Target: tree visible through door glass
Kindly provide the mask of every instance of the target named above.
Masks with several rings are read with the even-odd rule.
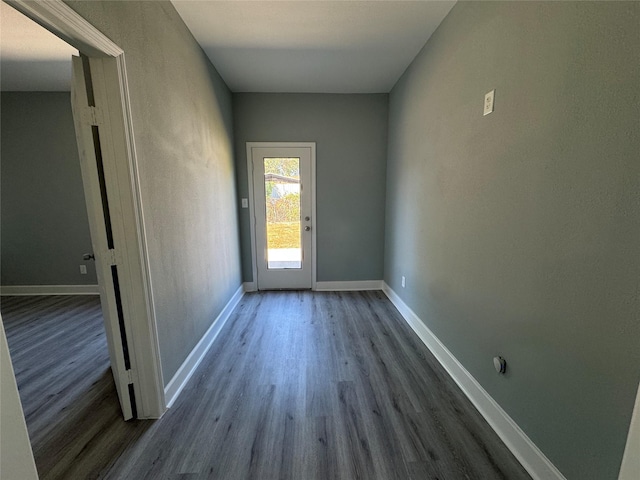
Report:
[[[302,264],[300,205],[300,158],[264,158],[264,170],[267,241],[267,269],[302,269]]]

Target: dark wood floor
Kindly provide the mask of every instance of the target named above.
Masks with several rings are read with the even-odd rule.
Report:
[[[95,296],[24,296],[20,297],[0,297],[0,308],[40,480],[98,478],[146,428],[143,422],[123,422],[111,372],[99,298]]]
[[[100,317],[99,306],[94,299],[59,297],[32,299],[3,298],[2,310],[41,478],[194,479],[367,479],[440,479],[526,479],[530,478],[381,292],[272,292],[246,294],[173,408],[160,421],[121,422],[117,408],[117,400],[109,373],[103,334],[98,327],[71,326],[64,321],[45,318],[27,320],[39,300],[52,313],[59,307],[70,312],[94,312],[88,316]],[[56,375],[44,372],[58,364],[43,345],[53,336],[66,365]],[[83,347],[73,340],[86,327],[86,340],[91,346]],[[54,375],[74,377],[66,388]],[[56,397],[70,397],[63,409],[56,404]],[[94,356],[103,358],[97,367],[87,365]],[[73,361],[71,351],[76,349],[79,355]],[[78,400],[80,389],[87,398]]]

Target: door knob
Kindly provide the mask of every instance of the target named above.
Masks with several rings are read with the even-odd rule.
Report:
[[[96,255],[87,253],[83,255],[83,260],[95,260],[95,256]]]
[[[305,226],[304,230],[306,231],[310,231],[311,229],[311,227],[309,226]]]

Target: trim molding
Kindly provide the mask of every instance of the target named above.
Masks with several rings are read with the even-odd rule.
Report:
[[[407,322],[477,409],[534,480],[567,480],[562,474],[521,429],[516,423],[484,389],[437,337],[387,284],[383,282],[382,289],[387,296]]]
[[[61,0],[36,1],[32,0],[8,0],[6,2],[63,40],[89,56],[111,56],[116,57],[122,54],[123,50],[96,29],[85,19],[79,15]]]
[[[316,282],[316,291],[351,291],[374,290],[383,290],[383,280],[366,280],[364,281],[330,281]]]
[[[49,295],[98,295],[100,294],[98,285],[30,285],[26,286],[0,286],[0,296],[26,296]]]
[[[253,292],[257,291],[257,286],[255,281],[251,281],[253,282],[244,282],[242,286],[245,293],[248,292]]]
[[[242,298],[244,294],[243,286],[240,286],[203,336],[190,353],[176,373],[166,386],[164,391],[167,408],[170,408],[177,399],[182,391],[208,351],[219,333],[229,318],[232,312]]]
[[[640,478],[640,455],[637,454],[640,452],[640,386],[639,384],[634,408],[630,424],[625,451],[624,453],[618,480],[635,480]]]

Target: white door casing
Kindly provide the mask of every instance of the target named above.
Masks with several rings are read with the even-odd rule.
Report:
[[[628,433],[626,447],[623,456],[621,467],[619,474],[618,480],[635,480],[640,478],[640,383],[638,388],[633,412]]]
[[[100,107],[87,115],[96,116],[103,122],[105,155],[104,160],[106,181],[111,206],[118,214],[118,221],[113,224],[113,234],[116,245],[115,262],[118,266],[121,295],[120,304],[127,322],[126,327],[128,338],[130,359],[133,366],[126,377],[133,382],[138,418],[160,418],[166,410],[150,272],[131,111],[124,51],[61,0],[36,1],[30,0],[5,0],[12,6],[60,38],[90,57],[92,65],[96,65],[92,76],[95,80],[94,91]]]
[[[315,225],[315,143],[286,143],[248,142],[247,147],[248,161],[252,247],[254,283],[259,290],[278,289],[315,289],[315,248],[316,244]],[[299,159],[300,227],[301,240],[300,249],[280,250],[267,248],[267,235],[265,181],[265,158],[280,158]],[[284,252],[286,258],[275,257]],[[291,188],[299,188],[296,183]]]

